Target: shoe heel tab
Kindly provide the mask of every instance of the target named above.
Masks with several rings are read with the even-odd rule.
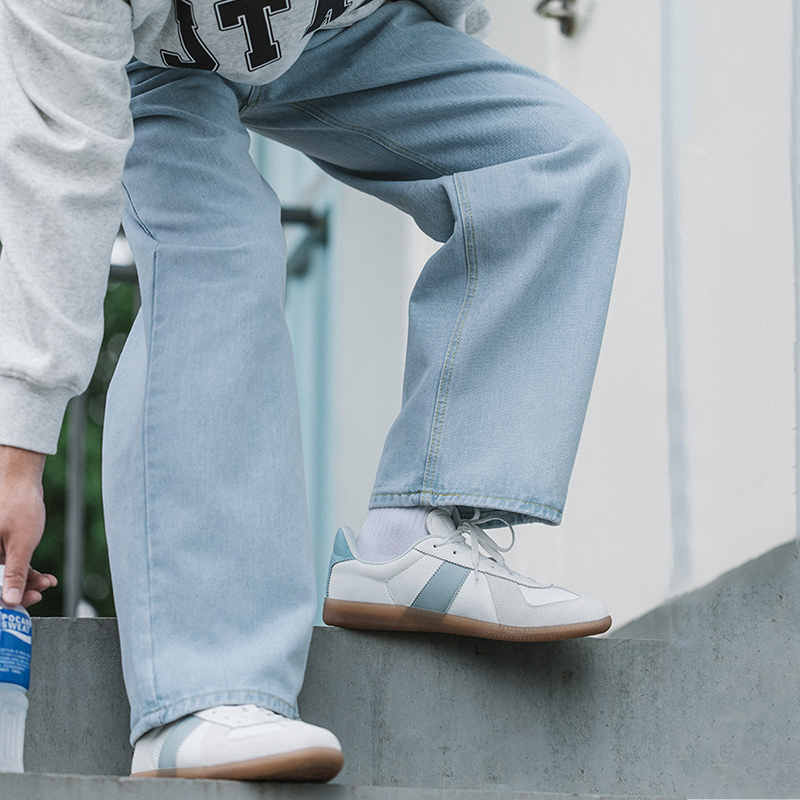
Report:
[[[344,526],[338,529],[334,539],[333,548],[329,566],[326,594],[329,590],[332,571],[335,566],[340,563],[357,559],[353,552],[355,549],[355,537],[351,529]]]
[[[355,536],[353,532],[350,528],[344,526],[339,528],[335,536],[330,566],[348,560],[352,560],[356,558],[357,549],[355,541]]]

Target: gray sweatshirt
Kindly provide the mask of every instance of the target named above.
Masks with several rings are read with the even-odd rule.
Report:
[[[0,0],[0,333],[0,443],[54,454],[67,400],[87,387],[103,334],[102,312],[111,250],[125,202],[119,179],[133,134],[125,66],[133,54],[147,64],[170,67],[187,66],[211,70],[233,80],[259,85],[275,79],[293,64],[315,30],[352,25],[388,0],[129,0],[15,0]],[[490,21],[481,0],[417,0],[439,21],[474,35],[484,35]]]

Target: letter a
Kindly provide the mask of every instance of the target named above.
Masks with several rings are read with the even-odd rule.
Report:
[[[315,32],[325,25],[335,20],[348,10],[352,4],[352,0],[317,0],[316,8],[313,20],[311,24],[306,30],[304,36]]]

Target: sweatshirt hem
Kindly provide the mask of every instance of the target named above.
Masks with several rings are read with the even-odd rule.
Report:
[[[0,444],[53,455],[57,449],[59,435],[63,420],[67,403],[75,393],[73,389],[66,387],[42,387],[20,378],[0,374]]]

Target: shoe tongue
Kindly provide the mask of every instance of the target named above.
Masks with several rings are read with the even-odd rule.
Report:
[[[456,528],[455,523],[450,515],[443,509],[435,509],[428,514],[426,521],[426,528],[429,534],[436,537],[448,537]]]

